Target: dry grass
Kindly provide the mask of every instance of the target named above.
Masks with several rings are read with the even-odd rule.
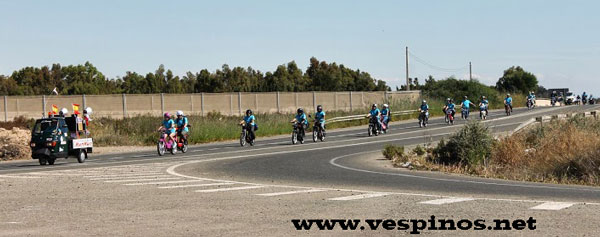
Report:
[[[407,159],[414,169],[464,174],[486,177],[515,180],[567,184],[600,185],[600,121],[578,117],[564,121],[556,121],[542,126],[538,125],[532,128],[501,139],[493,143],[493,147],[487,164],[483,163],[477,163],[471,166],[464,163],[453,163],[441,162],[431,147],[426,147],[427,153],[419,156],[414,150],[405,154],[406,158],[393,160],[393,164],[400,167]]]
[[[599,185],[600,167],[600,130],[598,130],[598,121],[577,118],[567,121],[557,121],[545,126],[539,126],[533,129],[519,133],[503,139],[494,147],[489,170],[498,175],[502,174],[507,178],[521,180],[561,183],[570,183]]]

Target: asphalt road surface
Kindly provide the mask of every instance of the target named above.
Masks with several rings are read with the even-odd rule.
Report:
[[[193,146],[188,153],[160,157],[154,152],[131,153],[93,156],[84,164],[78,164],[75,159],[58,160],[55,166],[40,166],[34,161],[0,163],[0,235],[67,236],[96,235],[158,236],[271,235],[398,235],[409,234],[410,230],[364,230],[346,231],[339,229],[320,231],[315,229],[297,231],[291,219],[363,219],[371,218],[390,219],[417,218],[484,219],[489,222],[493,219],[537,219],[536,230],[482,230],[423,230],[424,234],[443,235],[590,235],[599,235],[600,187],[544,184],[481,178],[432,172],[418,172],[395,168],[379,155],[384,144],[408,145],[429,143],[450,135],[464,124],[459,118],[454,126],[445,125],[442,118],[432,118],[427,128],[419,128],[416,121],[405,121],[392,124],[390,133],[368,138],[366,127],[329,131],[325,142],[291,145],[290,135],[257,140],[255,147],[240,147],[238,141]],[[507,134],[536,116],[599,109],[595,106],[577,107],[515,109],[513,116],[505,116],[503,111],[492,111],[485,125],[497,134]]]

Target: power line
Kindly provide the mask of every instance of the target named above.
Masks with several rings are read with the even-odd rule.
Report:
[[[470,67],[468,65],[458,68],[445,68],[433,65],[434,64],[429,63],[425,60],[420,58],[413,53],[411,52],[407,53],[411,56],[418,62],[435,70],[446,72],[453,72],[464,71]]]

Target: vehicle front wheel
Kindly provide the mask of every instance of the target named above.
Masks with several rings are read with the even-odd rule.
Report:
[[[160,141],[162,142],[158,142],[157,145],[157,151],[159,156],[163,156],[165,152],[165,147],[164,142]]]
[[[243,130],[240,136],[240,144],[242,147],[245,146],[246,142],[246,132],[247,131]]]
[[[292,135],[292,144],[296,144],[297,142],[297,135],[295,131],[294,131]]]
[[[53,158],[49,158],[47,161],[49,165],[54,165],[55,164],[55,160],[57,159]]]
[[[84,163],[86,159],[86,155],[84,151],[83,150],[79,150],[77,159],[79,163]]]
[[[43,166],[47,164],[47,160],[45,158],[41,158],[37,161],[39,161],[39,164]]]

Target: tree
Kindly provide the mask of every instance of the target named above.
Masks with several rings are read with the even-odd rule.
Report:
[[[491,87],[483,84],[476,80],[460,80],[454,77],[450,77],[446,79],[437,81],[432,78],[428,80],[425,86],[423,86],[422,92],[427,96],[442,99],[451,98],[456,102],[462,101],[464,96],[468,96],[471,101],[478,101],[481,96],[486,96],[491,103],[496,103],[502,101],[502,99],[498,91]]]
[[[320,91],[379,91],[390,90],[385,81],[373,79],[369,73],[357,69],[353,70],[341,64],[320,61],[312,57],[308,68],[303,72],[294,61],[280,65],[272,72],[263,73],[250,67],[237,67],[231,68],[226,63],[219,69],[213,72],[204,69],[197,73],[188,72],[182,77],[178,76],[161,64],[155,71],[144,74],[128,71],[121,77],[110,79],[105,76],[89,62],[82,65],[69,65],[64,67],[59,64],[54,64],[50,67],[26,67],[14,72],[9,76],[0,76],[0,93],[7,95],[34,95],[49,94],[56,87],[60,94],[95,94],[124,93],[139,94],[162,93],[224,92],[257,92],[290,91],[298,92],[315,90]]]
[[[522,69],[520,66],[513,66],[506,70],[505,70],[503,75],[496,84],[496,89],[507,92],[517,92],[525,94],[531,91],[537,90],[538,85],[538,81],[535,75]]]

